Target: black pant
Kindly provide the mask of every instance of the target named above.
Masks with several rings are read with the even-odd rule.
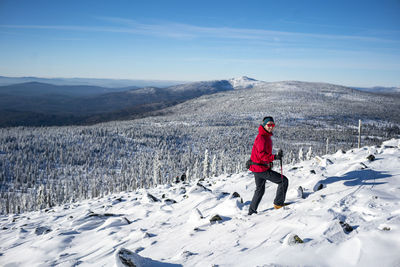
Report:
[[[274,202],[275,205],[283,206],[286,197],[286,193],[288,188],[288,180],[285,176],[281,177],[281,174],[271,170],[269,170],[265,172],[256,173],[258,172],[253,172],[255,177],[256,189],[250,205],[249,213],[253,213],[257,211],[258,206],[264,194],[265,190],[265,186],[266,180],[268,180],[279,185],[276,192],[276,196]]]

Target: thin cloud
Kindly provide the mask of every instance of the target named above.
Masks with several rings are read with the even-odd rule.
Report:
[[[123,33],[132,34],[147,35],[159,37],[165,37],[177,39],[201,39],[205,38],[243,40],[262,40],[276,42],[289,42],[295,40],[308,40],[313,39],[329,41],[347,41],[370,42],[377,42],[398,43],[400,41],[376,37],[350,35],[320,34],[296,32],[279,31],[259,29],[233,28],[231,27],[204,27],[187,24],[173,23],[169,22],[150,24],[139,23],[133,20],[109,17],[99,17],[104,21],[120,25],[116,26],[81,26],[59,25],[0,25],[0,28],[13,29],[26,29],[49,30],[77,31],[96,32]]]

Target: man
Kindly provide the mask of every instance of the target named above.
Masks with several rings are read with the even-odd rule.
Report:
[[[279,185],[276,192],[276,196],[274,200],[274,208],[277,209],[283,207],[288,187],[288,179],[280,174],[271,169],[273,160],[282,160],[283,154],[281,149],[276,155],[272,154],[272,148],[273,146],[271,138],[275,124],[272,117],[269,116],[264,118],[262,123],[259,127],[259,132],[256,138],[252,149],[251,158],[252,163],[251,164],[249,170],[253,172],[255,178],[256,188],[251,203],[248,214],[251,215],[258,212],[257,211],[258,206],[264,194],[266,179]]]

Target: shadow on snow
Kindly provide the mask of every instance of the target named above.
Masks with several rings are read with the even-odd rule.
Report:
[[[375,185],[384,184],[388,182],[377,182],[377,180],[379,180],[391,177],[392,176],[384,172],[375,171],[370,169],[366,169],[364,170],[351,171],[340,177],[335,176],[326,178],[325,180],[321,180],[320,182],[325,185],[334,183],[340,181],[344,181],[344,185],[348,186],[367,185]]]

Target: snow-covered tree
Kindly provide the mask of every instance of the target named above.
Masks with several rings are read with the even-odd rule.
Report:
[[[310,146],[308,151],[306,155],[306,160],[310,160],[312,157],[312,152],[313,154],[312,149],[312,147]]]
[[[205,178],[209,176],[209,160],[208,149],[206,149],[204,154],[203,167],[203,177]]]
[[[298,159],[299,161],[303,161],[304,159],[304,154],[302,146],[299,150]]]

